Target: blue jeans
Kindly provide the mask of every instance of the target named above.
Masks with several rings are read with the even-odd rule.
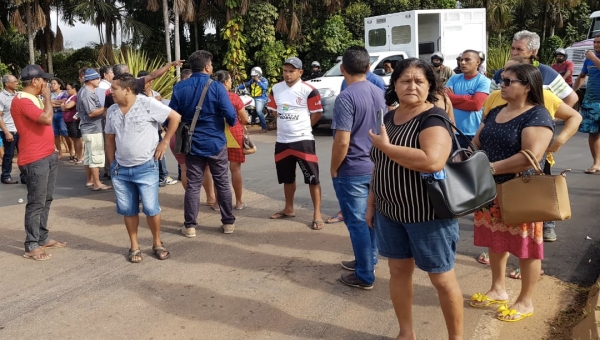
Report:
[[[255,106],[256,112],[259,118],[260,123],[263,130],[267,130],[267,127],[265,119],[263,112],[264,107],[266,103],[266,100],[260,97],[254,97],[255,102]]]
[[[12,166],[13,162],[15,148],[18,150],[19,133],[10,131],[13,136],[13,141],[11,142],[7,141],[4,131],[0,131],[0,136],[4,145],[5,153],[4,151],[4,156],[2,159],[2,169],[1,180],[7,180],[11,179]],[[24,180],[24,175],[21,173],[21,179]]]
[[[139,214],[139,200],[141,196],[143,207],[143,211],[146,216],[157,216],[161,211],[158,198],[158,162],[152,159],[140,165],[129,167],[119,166],[115,160],[110,167],[110,172],[117,202],[117,213],[124,216],[134,216]]]
[[[341,176],[332,179],[334,188],[341,210],[346,225],[349,231],[355,258],[355,276],[367,284],[372,284],[375,280],[374,271],[374,267],[377,263],[377,244],[374,230],[368,227],[365,216],[370,185],[371,175],[364,175],[360,176]]]
[[[67,137],[68,136],[68,132],[66,124],[63,118],[62,111],[59,111],[54,113],[52,124],[54,132],[54,137],[63,136]]]
[[[159,181],[165,181],[169,174],[167,168],[166,162],[166,158],[164,155],[159,161]],[[163,140],[162,136],[161,131],[158,132],[159,138],[159,143]]]
[[[58,169],[58,154],[52,153],[51,155],[26,165],[19,167],[26,179],[27,193],[27,202],[25,210],[25,223],[26,239],[24,244],[26,252],[30,252],[46,244],[50,241],[49,232],[47,225],[50,207],[52,203]]]

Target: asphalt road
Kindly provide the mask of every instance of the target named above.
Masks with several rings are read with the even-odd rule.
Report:
[[[600,208],[597,202],[600,195],[600,176],[584,174],[583,170],[591,165],[591,158],[587,144],[587,135],[577,133],[555,156],[556,160],[555,171],[559,171],[569,168],[573,170],[567,176],[573,215],[572,219],[557,223],[558,242],[545,243],[545,259],[542,264],[547,274],[566,282],[590,286],[600,275],[600,236],[598,219]],[[253,134],[258,147],[257,153],[248,157],[242,168],[245,188],[273,199],[283,202],[283,187],[277,184],[273,156],[275,131],[264,135]],[[321,167],[322,199],[322,210],[325,216],[335,214],[339,209],[329,174],[329,167],[332,140],[328,125],[315,130],[317,150]],[[97,194],[84,187],[85,177],[83,166],[77,166],[61,160],[55,195],[56,200]],[[458,246],[458,253],[475,258],[483,249],[473,246],[473,232],[472,217],[460,219],[461,233],[461,240]],[[0,208],[18,204],[18,198],[26,199],[25,185],[13,185],[0,184]],[[299,183],[296,195],[296,206],[311,207],[311,202],[307,185]],[[168,168],[175,179],[177,173],[176,162],[169,152],[167,158]],[[18,171],[15,163],[13,171],[13,178],[18,179]],[[517,265],[516,259],[512,256],[508,263],[513,266]]]

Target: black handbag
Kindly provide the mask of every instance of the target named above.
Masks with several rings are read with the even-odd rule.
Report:
[[[207,92],[209,87],[213,80],[209,79],[206,83],[203,90],[197,106],[190,126],[189,124],[183,122],[180,122],[175,134],[176,141],[175,142],[174,153],[179,154],[185,155],[191,153],[192,142],[192,138],[201,109]]]
[[[434,174],[421,174],[426,186],[430,200],[437,219],[450,219],[467,215],[491,203],[496,197],[496,185],[490,169],[490,162],[484,151],[476,151],[475,146],[469,141],[470,149],[459,148],[450,155],[443,170]],[[457,145],[459,145],[457,136],[450,127],[454,129],[462,138],[469,139],[443,115],[433,114],[424,118],[437,117],[444,120],[452,137]]]

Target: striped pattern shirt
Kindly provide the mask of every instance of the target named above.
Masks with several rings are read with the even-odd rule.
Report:
[[[429,221],[435,219],[435,214],[428,195],[424,181],[421,179],[420,172],[406,168],[395,162],[376,147],[372,147],[370,154],[374,164],[374,168],[371,185],[375,198],[376,210],[387,218],[403,223],[416,223]],[[398,125],[394,124],[393,119],[394,111],[390,111],[385,117],[385,126],[391,144],[405,147],[420,148],[419,137],[420,131],[432,126],[445,126],[441,120],[435,118],[425,119],[426,115],[435,114],[447,116],[443,110],[437,107],[433,108],[423,112],[404,124]]]

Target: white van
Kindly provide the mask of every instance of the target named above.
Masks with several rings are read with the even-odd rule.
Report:
[[[365,45],[371,57],[371,71],[377,74],[382,74],[381,70],[385,60],[396,61],[411,57],[421,58],[429,63],[433,52],[442,52],[445,57],[444,64],[452,68],[456,68],[456,57],[465,50],[472,49],[487,54],[486,31],[486,12],[484,8],[471,8],[467,9],[448,9],[416,10],[365,18]],[[341,62],[325,73],[323,77],[309,81],[321,94],[324,112],[319,124],[330,123],[333,116],[333,104],[341,89],[343,77],[340,71]],[[383,77],[385,83],[389,84],[389,75]]]

